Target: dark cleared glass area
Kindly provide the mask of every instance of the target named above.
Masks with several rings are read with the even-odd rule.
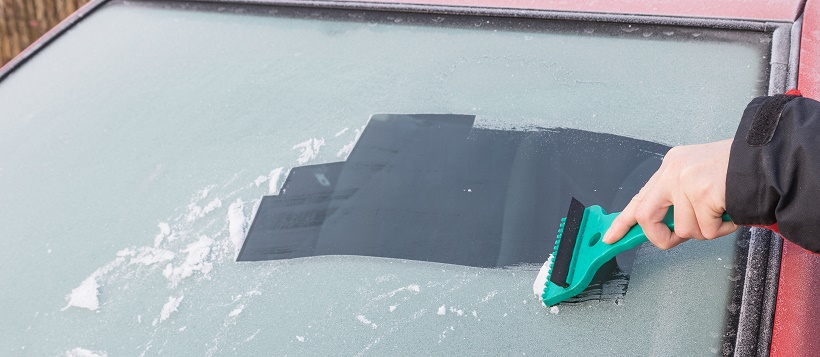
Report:
[[[574,129],[543,129],[531,131],[511,131],[474,128],[472,115],[373,115],[347,161],[292,168],[279,196],[264,196],[238,259],[242,261],[270,260],[322,255],[360,255],[429,261],[480,267],[497,267],[545,261],[554,244],[558,224],[572,196],[602,205],[606,209],[624,206],[658,167],[668,147],[647,141]],[[630,262],[623,264],[625,270],[632,266]]]

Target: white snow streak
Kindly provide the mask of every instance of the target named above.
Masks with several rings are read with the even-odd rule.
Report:
[[[184,295],[180,295],[180,296],[176,298],[170,296],[169,299],[164,305],[161,311],[160,315],[159,322],[161,322],[169,318],[172,313],[178,311],[178,308],[181,302],[184,298]]]
[[[141,264],[146,266],[174,259],[175,254],[172,252],[167,250],[149,247],[141,247],[134,251],[129,251],[127,250],[121,251],[117,254],[123,253],[123,256],[130,256],[132,257],[129,264]]]
[[[357,320],[363,324],[371,326],[372,329],[376,329],[377,328],[377,324],[374,323],[368,319],[363,315],[359,315],[355,318],[357,318]]]
[[[269,179],[269,177],[267,176],[259,176],[254,182],[255,186],[258,187],[263,183]]]
[[[188,245],[182,252],[188,253],[185,261],[176,268],[170,262],[163,271],[163,274],[170,282],[171,287],[175,287],[184,279],[193,275],[193,271],[200,271],[206,276],[212,268],[212,263],[206,260],[211,250],[211,246],[214,241],[206,236],[200,236],[198,241]]]
[[[71,350],[65,351],[65,357],[108,357],[107,353],[104,351],[93,351],[78,347]]]
[[[155,236],[154,243],[154,247],[158,247],[161,243],[163,239],[170,235],[171,229],[168,223],[164,222],[162,222],[158,224],[158,228],[160,229],[160,233]]]
[[[355,135],[354,139],[343,147],[337,152],[336,156],[340,158],[346,159],[349,154],[351,153],[362,134],[364,128],[355,130]]]
[[[325,145],[325,141],[324,138],[313,138],[304,142],[294,145],[293,150],[301,150],[300,156],[297,160],[298,164],[302,165],[306,163],[311,160],[316,158],[318,154],[321,147]]]
[[[99,285],[94,274],[90,276],[82,282],[80,286],[72,290],[71,294],[69,296],[69,303],[61,311],[65,310],[71,306],[88,309],[93,311],[99,309],[98,291]]]
[[[338,137],[342,135],[348,131],[349,129],[350,128],[346,127],[345,128],[341,130],[334,135],[334,137]]]
[[[244,304],[240,304],[239,306],[230,312],[228,316],[231,317],[235,317],[242,313],[243,310],[245,306]]]
[[[279,183],[281,177],[284,170],[284,167],[278,167],[270,172],[269,177],[270,177],[269,186],[269,194],[274,195],[278,195],[280,190]]]
[[[246,225],[246,219],[243,212],[244,206],[244,202],[240,199],[230,205],[227,218],[229,223],[229,229],[231,242],[233,243],[235,251],[235,255],[238,255],[244,241]]]

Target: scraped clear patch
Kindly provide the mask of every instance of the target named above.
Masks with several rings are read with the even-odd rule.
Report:
[[[262,199],[237,260],[242,261],[272,260],[321,255],[363,255],[439,262],[480,267],[500,267],[528,263],[543,263],[555,240],[555,233],[571,194],[610,209],[624,206],[656,169],[667,147],[656,143],[613,135],[561,128],[520,131],[476,128],[472,115],[385,115],[373,115],[356,139],[345,161],[292,168],[279,194]],[[607,277],[592,283],[598,290],[597,297],[625,289],[625,284],[605,288],[602,284],[606,279],[624,281],[632,261],[626,253]],[[318,141],[311,139],[299,145],[305,152],[311,150]],[[240,232],[239,223],[230,225],[232,238]]]

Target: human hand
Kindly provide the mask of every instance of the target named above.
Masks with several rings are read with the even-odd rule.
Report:
[[[735,231],[738,227],[732,222],[724,222],[721,217],[725,210],[726,179],[732,139],[700,145],[682,146],[671,148],[664,158],[661,166],[615,220],[605,234],[603,240],[606,244],[611,244],[621,239],[633,225],[639,224],[649,240],[660,249],[669,249],[691,238],[698,239],[712,239],[723,236]],[[671,231],[662,221],[668,210],[674,204],[675,232]]]

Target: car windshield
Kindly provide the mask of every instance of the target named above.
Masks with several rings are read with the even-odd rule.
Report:
[[[709,242],[690,242],[666,252],[645,244],[619,258],[582,298],[552,309],[542,307],[531,286],[553,246],[555,234],[571,197],[618,212],[651,175],[670,146],[731,138],[747,101],[766,92],[771,33],[656,25],[354,10],[173,2],[111,1],[82,21],[0,82],[0,226],[3,294],[0,348],[8,354],[61,355],[84,352],[113,355],[381,355],[399,352],[418,354],[523,355],[609,354],[698,355],[721,352],[735,282],[743,277],[735,262],[740,239],[729,237]]]

